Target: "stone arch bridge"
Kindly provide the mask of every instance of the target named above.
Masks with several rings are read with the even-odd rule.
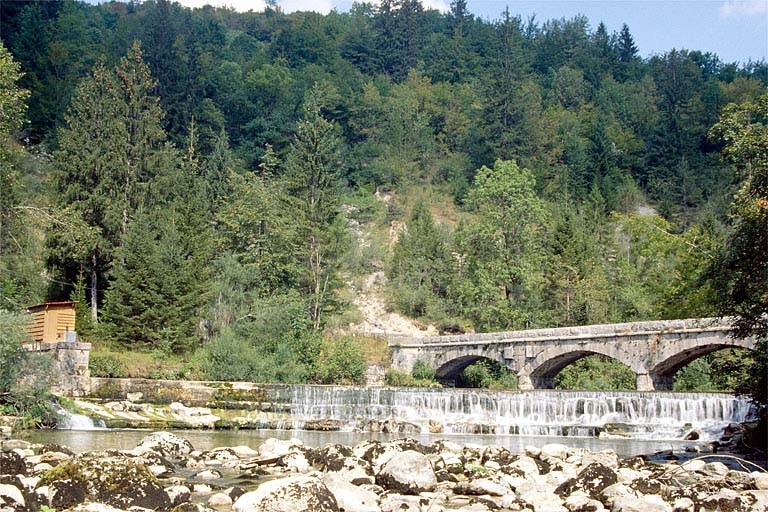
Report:
[[[519,388],[524,390],[553,388],[555,376],[566,366],[586,356],[600,354],[622,362],[636,374],[637,391],[671,390],[675,373],[690,362],[709,353],[728,347],[755,349],[755,339],[737,339],[730,336],[731,324],[727,319],[695,319],[655,321],[502,332],[424,337],[419,338],[390,336],[388,342],[393,352],[393,367],[400,371],[409,372],[416,361],[421,360],[436,369],[438,381],[449,382],[455,380],[463,369],[482,358],[495,360],[507,366],[517,375]]]

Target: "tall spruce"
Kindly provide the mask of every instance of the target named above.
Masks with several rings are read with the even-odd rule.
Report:
[[[75,283],[79,274],[87,274],[92,317],[96,320],[107,273],[116,265],[122,264],[123,256],[116,256],[115,249],[124,246],[132,216],[143,199],[161,157],[165,136],[161,125],[163,116],[156,97],[151,94],[155,84],[142,58],[140,46],[136,41],[113,73],[100,64],[96,66],[91,76],[82,81],[66,117],[67,125],[59,131],[59,148],[54,157],[56,196],[59,205],[92,229],[92,238],[78,241],[79,250],[67,250],[73,243],[72,234],[53,232],[49,238],[48,264],[63,283]]]
[[[307,295],[310,321],[315,331],[321,328],[323,314],[334,304],[333,289],[338,286],[335,268],[338,262],[339,240],[340,231],[333,226],[340,220],[340,196],[342,191],[340,178],[341,156],[341,143],[338,125],[322,116],[329,90],[324,86],[316,84],[308,93],[303,105],[304,118],[297,124],[296,133],[286,161],[286,183],[294,206],[292,210],[298,219],[304,246],[301,254],[305,267],[304,289]]]

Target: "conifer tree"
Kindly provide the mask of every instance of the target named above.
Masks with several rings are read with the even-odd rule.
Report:
[[[337,286],[335,270],[339,248],[339,231],[332,228],[339,218],[339,197],[341,192],[340,171],[340,141],[337,125],[323,117],[322,110],[328,91],[320,85],[315,85],[308,94],[303,106],[304,118],[298,123],[295,137],[286,162],[286,172],[287,188],[294,204],[292,210],[299,220],[304,246],[301,255],[306,269],[304,285],[309,301],[309,315],[313,329],[318,330],[322,324],[322,315],[333,303],[333,289]]]
[[[102,65],[96,65],[92,75],[82,82],[66,117],[67,125],[59,132],[59,149],[54,156],[55,178],[59,206],[67,209],[92,229],[93,236],[79,241],[80,250],[70,250],[74,237],[81,234],[53,232],[49,238],[48,263],[64,282],[74,283],[81,272],[88,276],[92,316],[95,321],[106,274],[113,266],[121,263],[122,257],[115,259],[115,250],[124,245],[132,215],[142,200],[160,161],[165,136],[161,125],[163,114],[152,92],[155,83],[142,59],[140,44],[134,43],[115,71],[111,72]]]

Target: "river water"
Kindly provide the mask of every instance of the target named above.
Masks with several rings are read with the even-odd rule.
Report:
[[[445,438],[460,444],[501,445],[516,453],[531,445],[536,446],[555,442],[595,451],[611,449],[623,456],[647,454],[668,450],[680,451],[692,443],[682,438],[694,431],[702,441],[717,439],[728,424],[747,421],[754,412],[749,400],[726,394],[711,393],[627,392],[581,392],[546,390],[522,392],[499,392],[465,389],[418,389],[327,386],[293,386],[290,393],[290,418],[280,430],[253,429],[231,430],[185,430],[176,432],[190,440],[196,449],[205,450],[220,446],[248,445],[255,448],[271,437],[282,439],[296,438],[313,447],[331,443],[354,445],[369,439],[387,440],[402,437],[412,437],[426,443]],[[69,418],[70,429],[24,433],[25,438],[33,442],[65,444],[75,451],[113,449],[132,449],[148,432],[143,430],[97,430],[86,417]],[[341,427],[339,431],[322,432],[305,429],[310,423],[328,420]],[[398,426],[401,433],[381,434],[383,424],[393,431]]]

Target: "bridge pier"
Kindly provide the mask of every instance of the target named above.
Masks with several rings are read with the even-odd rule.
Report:
[[[646,373],[642,373],[640,374],[636,374],[636,391],[653,391],[655,390],[653,381],[650,376]]]

